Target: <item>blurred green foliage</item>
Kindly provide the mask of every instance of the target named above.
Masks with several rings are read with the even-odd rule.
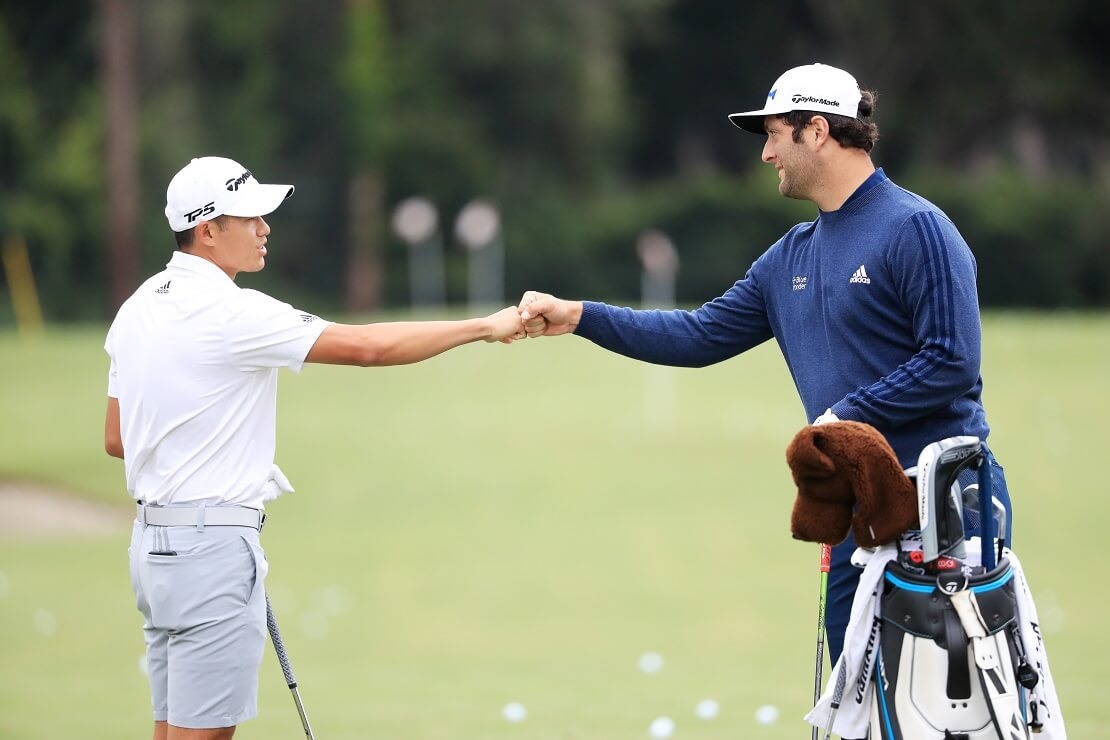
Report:
[[[632,303],[640,297],[634,237],[645,228],[662,228],[674,239],[682,260],[677,297],[692,305],[716,296],[791,224],[814,217],[812,205],[782,202],[759,160],[760,141],[731,127],[726,114],[760,104],[770,83],[787,67],[819,60],[843,66],[880,94],[878,117],[884,135],[874,156],[894,180],[946,208],[979,258],[982,303],[995,306],[1104,307],[1110,304],[1110,173],[1105,122],[1110,119],[1110,64],[1101,44],[1110,31],[1110,5],[1089,0],[911,4],[796,0],[770,5],[684,0],[596,0],[592,2],[476,0],[243,0],[232,5],[214,0],[124,1],[133,19],[138,115],[140,277],[164,265],[173,244],[162,214],[167,181],[192,155],[219,154],[239,159],[265,181],[295,183],[298,194],[273,217],[272,265],[251,283],[326,311],[342,305],[352,247],[350,181],[371,168],[384,187],[376,214],[387,305],[408,303],[405,247],[389,234],[389,207],[416,193],[436,203],[448,251],[449,298],[465,301],[465,255],[450,232],[454,218],[471,198],[491,198],[504,210],[508,299],[527,287]],[[98,3],[0,4],[0,238],[26,238],[48,318],[61,321],[110,314],[105,133],[109,113],[101,78],[101,7]],[[0,281],[0,324],[12,320],[6,285]]]

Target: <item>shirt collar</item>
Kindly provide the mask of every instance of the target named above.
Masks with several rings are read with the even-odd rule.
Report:
[[[234,282],[223,270],[213,263],[201,257],[178,250],[175,250],[166,266],[169,270],[182,270],[196,274],[206,279],[224,282],[236,287]]]
[[[842,211],[848,208],[878,184],[887,179],[886,175],[882,168],[877,168],[853,193],[838,210]]]

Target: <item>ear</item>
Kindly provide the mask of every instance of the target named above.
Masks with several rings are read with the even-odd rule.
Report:
[[[810,126],[814,134],[814,146],[817,148],[829,140],[829,125],[828,120],[823,116],[817,115],[810,119]]]
[[[208,245],[212,245],[215,240],[215,236],[218,230],[218,225],[213,221],[201,221],[196,225],[194,238],[197,243]]]

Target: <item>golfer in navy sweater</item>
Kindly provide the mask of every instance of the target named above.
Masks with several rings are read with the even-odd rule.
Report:
[[[746,275],[719,297],[692,311],[633,310],[595,302],[566,301],[539,292],[526,292],[520,306],[529,337],[575,333],[607,349],[635,359],[664,365],[700,367],[723,361],[774,337],[783,353],[809,421],[853,420],[871,424],[883,433],[905,467],[916,465],[918,454],[929,443],[958,434],[987,438],[989,429],[981,399],[981,329],[976,287],[976,266],[969,247],[948,217],[930,202],[898,186],[873,164],[869,154],[879,134],[873,118],[875,93],[861,90],[850,73],[817,63],[787,70],[774,84],[762,109],[729,116],[739,128],[766,136],[761,159],[777,169],[781,195],[811,201],[819,208],[816,220],[794,226],[751,265]],[[859,570],[848,563],[856,545],[850,539],[834,547],[825,631],[833,662],[840,655]],[[993,491],[1010,508],[1002,468],[991,458]]]

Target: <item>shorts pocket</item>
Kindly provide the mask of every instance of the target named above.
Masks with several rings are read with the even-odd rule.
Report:
[[[252,541],[245,536],[240,537],[246,547],[253,563],[253,575],[245,604],[249,604],[257,597],[264,592],[264,583],[268,570],[268,562],[262,549],[257,543]]]

